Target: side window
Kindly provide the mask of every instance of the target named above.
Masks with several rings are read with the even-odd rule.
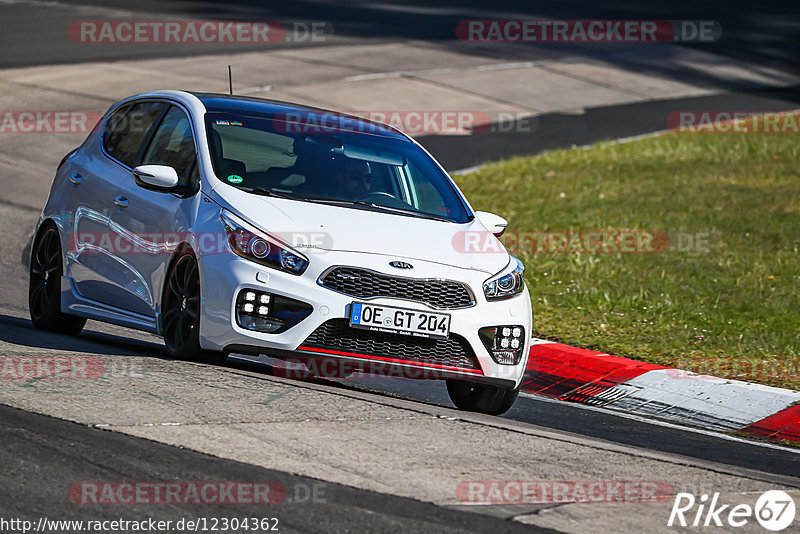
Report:
[[[132,168],[136,163],[136,159],[142,144],[151,128],[161,113],[164,105],[160,103],[147,102],[125,106],[110,116],[106,124],[104,135],[104,146],[109,155]]]
[[[144,155],[141,164],[165,165],[175,168],[181,184],[188,185],[192,178],[191,173],[197,156],[192,134],[191,124],[185,113],[177,107],[172,106],[166,114],[158,127],[152,140]]]
[[[430,180],[429,176],[420,171],[413,163],[409,162],[404,169],[410,188],[412,195],[412,199],[406,200],[419,210],[428,213],[434,213],[441,212],[446,215],[450,211],[447,206],[442,194]],[[439,187],[445,187],[444,183],[440,181]]]
[[[200,187],[199,165],[195,159],[192,171],[186,184],[186,190],[190,193],[188,194],[193,194],[199,191]]]

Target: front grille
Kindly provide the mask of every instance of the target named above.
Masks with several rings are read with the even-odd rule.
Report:
[[[348,319],[329,319],[320,326],[303,342],[302,346],[350,352],[358,354],[389,357],[423,363],[450,366],[465,369],[481,369],[472,348],[464,337],[451,333],[449,339],[429,339],[389,333],[377,332],[349,327]]]
[[[350,296],[362,298],[387,297],[421,302],[438,309],[454,309],[468,307],[474,305],[474,300],[467,286],[459,282],[445,280],[427,279],[416,279],[387,275],[368,270],[351,267],[335,267],[321,277],[320,282],[322,286]]]

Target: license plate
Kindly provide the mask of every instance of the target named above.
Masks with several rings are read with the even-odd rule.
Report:
[[[378,306],[365,303],[353,302],[351,306],[350,319],[350,326],[374,331],[396,333],[419,337],[447,339],[449,335],[450,316],[446,314],[400,308],[389,306]]]

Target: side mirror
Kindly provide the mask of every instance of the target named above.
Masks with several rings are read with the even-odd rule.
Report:
[[[179,184],[179,178],[175,169],[169,166],[161,165],[142,165],[133,169],[134,178],[137,184],[146,189],[164,192],[171,192]]]
[[[476,216],[483,226],[495,236],[499,238],[506,230],[508,223],[506,219],[492,213],[480,211],[476,211]]]

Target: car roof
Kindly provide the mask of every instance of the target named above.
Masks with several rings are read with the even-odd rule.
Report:
[[[252,97],[211,93],[191,92],[191,94],[200,100],[208,112],[232,112],[265,116],[272,116],[288,112],[298,112],[311,121],[318,119],[317,124],[324,124],[324,120],[334,117],[346,119],[339,123],[342,130],[356,132],[367,132],[406,141],[410,140],[406,135],[390,125],[345,113],[286,102]]]

